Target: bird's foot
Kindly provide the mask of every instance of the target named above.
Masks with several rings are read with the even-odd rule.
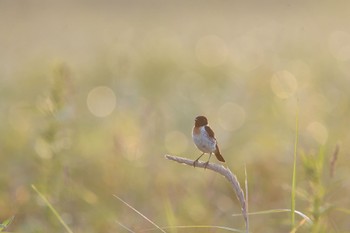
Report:
[[[193,162],[193,166],[195,169],[196,165],[196,162],[198,162],[198,160],[196,160]]]
[[[208,161],[203,164],[205,164],[204,169],[206,169],[209,163],[209,161]]]

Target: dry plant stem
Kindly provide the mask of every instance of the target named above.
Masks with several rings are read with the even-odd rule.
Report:
[[[330,162],[330,177],[333,178],[335,169],[335,164],[337,160],[339,151],[339,144],[337,144],[334,152]]]
[[[242,214],[244,218],[246,226],[246,232],[249,232],[248,218],[247,213],[247,208],[243,190],[242,189],[238,181],[236,176],[231,172],[229,168],[226,168],[221,165],[211,163],[207,164],[203,162],[198,161],[194,164],[196,168],[202,168],[206,169],[211,170],[224,176],[231,184],[239,201],[241,205],[241,208]],[[164,155],[167,159],[171,160],[193,167],[194,161],[189,159],[170,155]]]

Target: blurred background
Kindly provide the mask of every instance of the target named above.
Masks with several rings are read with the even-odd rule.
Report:
[[[47,198],[74,232],[129,232],[123,225],[135,232],[161,232],[113,196],[117,195],[160,226],[174,226],[211,225],[244,229],[244,218],[231,216],[240,213],[240,205],[226,180],[210,171],[182,166],[164,158],[165,153],[195,159],[201,154],[192,143],[191,131],[196,115],[207,116],[229,167],[243,184],[245,166],[248,174],[250,212],[283,208],[290,208],[296,113],[299,112],[299,142],[297,146],[297,185],[296,208],[315,221],[315,226],[302,225],[297,232],[349,232],[349,178],[350,51],[350,21],[348,1],[250,1],[243,3],[236,1],[41,1],[25,1],[1,0],[0,5],[0,170],[0,222],[14,215],[15,219],[7,231],[17,232],[64,232],[64,228],[32,188],[32,183]],[[250,226],[252,232],[290,232],[290,213],[251,215]],[[226,232],[218,229],[184,229],[172,228],[166,232]],[[338,157],[333,153],[339,144]],[[220,163],[212,157],[211,162]],[[297,223],[303,219],[296,217]]]

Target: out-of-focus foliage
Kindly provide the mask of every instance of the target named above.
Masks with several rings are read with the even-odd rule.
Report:
[[[289,208],[295,131],[295,106],[299,105],[299,135],[298,154],[306,154],[298,163],[296,209],[319,219],[323,232],[346,232],[350,230],[347,212],[349,208],[349,152],[350,78],[350,27],[349,2],[329,2],[253,1],[244,4],[236,1],[136,1],[90,1],[86,2],[8,1],[0,1],[0,170],[0,221],[16,216],[9,229],[16,232],[64,232],[63,227],[31,188],[33,183],[51,203],[74,232],[128,232],[117,223],[121,223],[136,232],[153,226],[112,196],[117,195],[160,226],[185,225],[219,225],[243,229],[243,219],[230,216],[241,211],[228,182],[211,172],[177,165],[163,158],[166,153],[195,158],[201,153],[192,144],[191,133],[194,118],[198,115],[207,115],[228,165],[244,182],[244,165],[248,170],[249,206],[251,212],[269,209]],[[253,215],[250,220],[252,232],[289,232],[289,214]],[[337,142],[341,148],[332,176],[316,167],[317,160],[307,157],[322,148],[323,170],[329,169],[329,160]],[[327,201],[317,204],[317,210],[329,203],[332,207],[316,216],[315,209],[309,209],[311,200]],[[315,197],[299,198],[303,193],[314,193]],[[310,228],[304,225],[298,232],[309,232]],[[188,230],[175,229],[167,232],[188,232]],[[190,232],[209,232],[206,228]]]

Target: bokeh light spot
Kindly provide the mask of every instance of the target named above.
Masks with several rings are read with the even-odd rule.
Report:
[[[314,140],[318,143],[322,145],[325,144],[328,138],[328,131],[326,127],[322,124],[316,121],[314,121],[307,126],[307,130]]]
[[[218,66],[224,63],[225,62],[227,57],[228,51],[227,47],[225,43],[222,39],[215,35],[211,35],[203,37],[197,42],[196,49],[196,55],[199,61],[203,64],[207,66],[212,67]]]
[[[235,40],[230,47],[231,53],[230,51],[230,56],[234,64],[239,68],[247,71],[252,70],[260,66],[263,60],[263,54],[262,49],[256,39],[247,36],[243,36]]]
[[[285,99],[291,96],[296,92],[297,88],[297,82],[294,76],[294,75],[289,72],[284,70],[285,71],[281,71],[277,72],[272,76],[270,84],[273,92],[276,96],[280,98]]]
[[[181,132],[177,131],[173,131],[169,133],[168,133],[165,138],[165,146],[167,150],[171,153],[177,154],[182,153],[187,149],[188,145],[188,140],[186,136]]]
[[[50,146],[46,141],[42,139],[37,139],[39,140],[36,140],[34,148],[39,157],[43,159],[51,159],[53,157],[52,150],[50,147]]]
[[[90,204],[96,204],[98,200],[98,198],[93,192],[87,191],[83,193],[83,199]]]
[[[236,103],[228,102],[221,106],[218,112],[218,119],[220,126],[224,129],[228,131],[232,131],[236,130],[242,126],[245,122],[246,117],[246,113],[244,109]]]
[[[348,61],[350,58],[350,34],[346,32],[342,31],[334,31],[330,36],[329,43],[329,47],[330,51],[335,58],[341,61]]]
[[[89,93],[87,97],[87,105],[90,112],[94,115],[98,117],[105,117],[111,114],[113,111],[116,105],[116,98],[115,94],[111,88],[103,86],[99,86],[92,89]]]

